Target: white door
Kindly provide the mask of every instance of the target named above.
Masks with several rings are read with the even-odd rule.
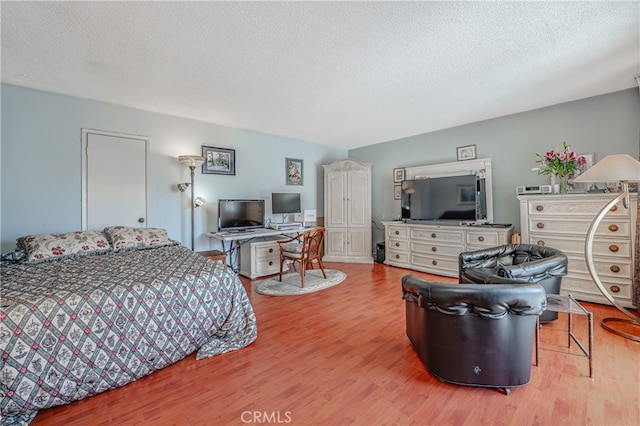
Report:
[[[147,163],[149,139],[145,137],[82,129],[83,188],[82,207],[82,230],[100,230],[107,226],[119,225],[130,226],[147,226]]]

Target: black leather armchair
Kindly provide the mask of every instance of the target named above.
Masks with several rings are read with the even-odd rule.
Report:
[[[473,283],[479,284],[488,283],[540,283],[548,294],[560,294],[562,276],[567,274],[567,256],[560,251],[551,247],[525,244],[509,244],[476,251],[459,253],[459,280],[460,284]],[[557,320],[557,312],[545,312],[540,318],[541,323]]]
[[[546,293],[540,284],[470,284],[466,285],[429,283],[410,275],[402,277],[403,298],[406,302],[406,333],[415,350],[429,371],[441,381],[464,385],[502,388],[508,395],[511,387],[525,385],[529,382],[532,362],[532,355],[537,317],[546,308]]]

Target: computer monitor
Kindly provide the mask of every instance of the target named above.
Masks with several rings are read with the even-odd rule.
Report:
[[[272,214],[284,214],[297,213],[301,212],[301,208],[300,193],[272,193]]]

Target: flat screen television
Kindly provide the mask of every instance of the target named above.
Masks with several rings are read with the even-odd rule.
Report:
[[[272,214],[284,214],[297,213],[301,212],[301,199],[299,193],[272,193]]]
[[[473,174],[469,175],[435,177],[413,180],[406,180],[402,182],[401,204],[402,208],[401,217],[406,220],[427,221],[444,221],[467,222],[486,221],[487,217],[485,180]]]
[[[223,199],[218,200],[218,231],[229,231],[240,232],[256,228],[263,228],[265,224],[265,200]]]

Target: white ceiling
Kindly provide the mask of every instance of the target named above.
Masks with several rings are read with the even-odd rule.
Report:
[[[634,78],[640,71],[640,2],[142,2],[1,2],[1,78],[6,83],[102,101],[336,147],[354,148],[637,86]]]

